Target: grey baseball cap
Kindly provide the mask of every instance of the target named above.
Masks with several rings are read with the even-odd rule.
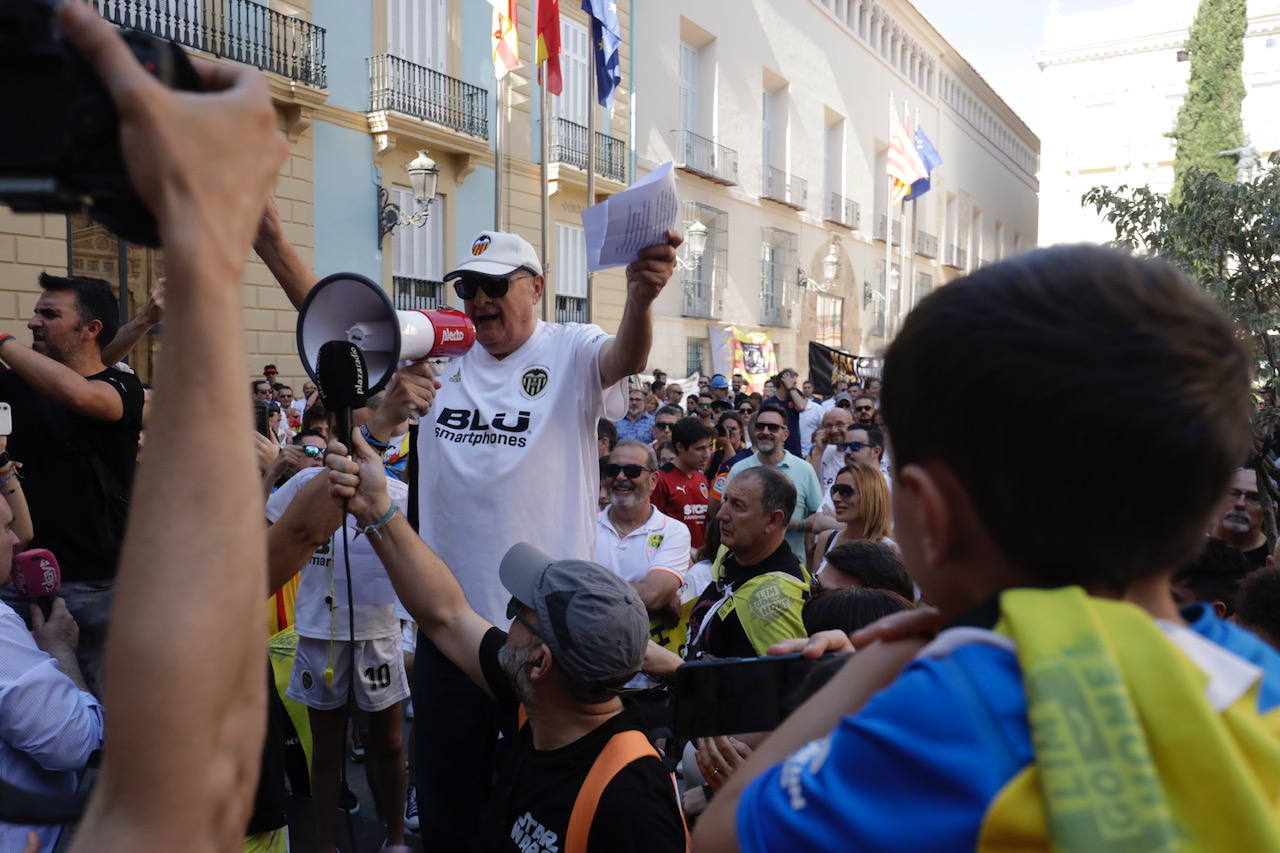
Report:
[[[642,602],[632,586],[599,564],[582,560],[556,560],[529,543],[521,542],[511,547],[502,559],[499,570],[501,582],[517,601],[535,611],[543,640],[550,646],[556,662],[575,681],[586,683],[610,681],[634,674],[641,666],[649,636],[649,618]]]

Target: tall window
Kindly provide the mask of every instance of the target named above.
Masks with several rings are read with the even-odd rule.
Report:
[[[562,55],[560,60],[563,82],[563,91],[561,95],[551,97],[554,116],[585,127],[588,123],[587,111],[588,107],[590,35],[586,28],[572,21],[561,18]]]
[[[445,198],[438,195],[433,202],[426,224],[420,227],[398,227],[392,235],[394,300],[398,308],[405,309],[446,307],[447,303],[443,281],[444,267],[444,246]],[[404,210],[414,210],[414,202],[411,190],[393,186],[391,190],[392,201]]]
[[[721,303],[727,279],[727,212],[693,201],[682,202],[682,227],[686,233],[690,225],[699,223],[707,228],[705,249],[701,257],[695,260],[690,254],[688,240],[681,248],[684,260],[690,266],[682,271],[683,303],[683,316],[711,319],[720,316],[722,308]]]
[[[913,308],[926,296],[933,290],[932,274],[924,272],[917,272],[915,277],[914,288],[911,305]]]
[[[388,0],[388,46],[391,54],[419,65],[441,72],[447,72],[447,46],[446,31],[447,17],[444,0]]]
[[[679,46],[680,52],[680,74],[679,79],[680,93],[680,110],[682,129],[696,133],[702,133],[702,126],[700,121],[699,98],[700,50],[682,41]]]
[[[819,294],[816,299],[817,318],[816,341],[821,344],[835,348],[843,348],[843,311],[844,299],[823,294]]]
[[[826,126],[824,151],[826,187],[829,205],[831,195],[844,196],[843,173],[845,120],[841,117]],[[844,221],[836,216],[828,216],[835,221]],[[832,213],[839,214],[841,210],[833,210]]]
[[[762,232],[760,284],[760,308],[761,324],[777,326],[788,325],[790,321],[792,295],[790,285],[797,273],[797,235],[780,229],[764,228]]]
[[[982,211],[975,207],[972,214],[972,223],[970,237],[969,269],[974,270],[978,268],[983,258],[984,247],[982,230],[983,226]]]
[[[585,238],[583,228],[559,223],[556,227],[557,247],[557,266],[555,270],[556,291],[555,302],[557,322],[587,323],[587,268]]]
[[[707,354],[709,350],[709,339],[689,337],[686,340],[686,377],[705,373],[708,361]]]

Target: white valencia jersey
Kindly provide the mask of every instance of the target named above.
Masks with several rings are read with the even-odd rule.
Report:
[[[419,525],[422,538],[455,574],[475,611],[495,625],[506,626],[506,605],[510,598],[498,578],[501,557],[516,542],[527,541],[556,558],[592,559],[599,483],[596,428],[599,418],[620,419],[627,409],[626,379],[602,391],[598,361],[602,347],[612,338],[595,325],[539,323],[524,346],[498,361],[479,345],[445,365],[438,377],[442,385],[429,412],[419,424]]]

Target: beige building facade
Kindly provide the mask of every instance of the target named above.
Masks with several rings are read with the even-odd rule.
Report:
[[[642,173],[670,160],[677,164],[685,233],[696,222],[707,229],[707,246],[697,262],[682,248],[687,268],[659,300],[652,363],[675,375],[713,369],[712,330],[728,326],[770,337],[780,366],[807,369],[807,344],[811,339],[860,355],[877,355],[918,298],[969,270],[1036,244],[1038,139],[944,38],[908,2],[860,0],[646,0],[646,14],[636,19],[636,144],[638,168]],[[900,117],[923,129],[945,160],[933,175],[931,192],[888,215],[886,169],[891,95]]]

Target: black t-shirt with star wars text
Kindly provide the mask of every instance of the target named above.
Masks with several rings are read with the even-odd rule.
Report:
[[[497,658],[507,634],[494,627],[482,638],[480,661],[485,678],[501,709],[501,729],[506,742],[500,752],[495,789],[475,850],[489,853],[547,853],[563,851],[573,804],[596,758],[614,733],[639,728],[630,711],[624,711],[571,744],[552,750],[535,750],[530,725],[518,726],[518,699]],[[657,757],[648,756],[632,762],[615,776],[602,793],[588,839],[588,850],[615,853],[680,853],[685,850],[684,831],[672,783]]]

